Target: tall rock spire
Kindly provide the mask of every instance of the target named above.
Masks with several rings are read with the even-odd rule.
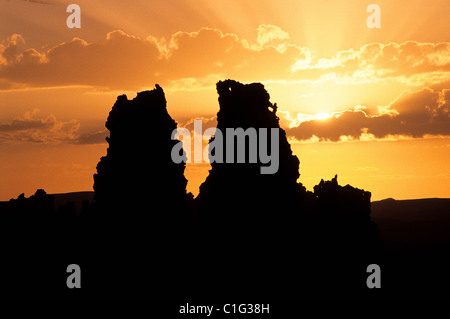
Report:
[[[106,138],[109,145],[106,156],[102,157],[97,166],[97,172],[94,176],[95,201],[104,214],[119,215],[124,218],[132,216],[137,217],[147,216],[149,220],[157,220],[175,215],[183,209],[186,196],[186,187],[187,181],[184,175],[185,163],[175,164],[171,159],[171,148],[179,141],[171,140],[171,133],[177,127],[176,123],[167,112],[165,95],[161,87],[156,84],[156,88],[150,91],[139,92],[133,100],[128,100],[126,95],[119,96],[108,116],[106,127],[110,132],[110,137]]]
[[[288,207],[297,207],[296,203],[303,188],[297,181],[299,174],[299,160],[293,153],[287,140],[285,131],[279,127],[279,120],[276,114],[277,105],[270,102],[270,96],[261,83],[244,84],[231,80],[217,82],[217,91],[219,95],[220,110],[217,114],[218,128],[222,133],[223,137],[224,159],[227,159],[227,148],[229,143],[234,143],[234,163],[212,163],[212,167],[206,180],[201,186],[197,201],[199,213],[207,219],[212,218],[224,222],[237,219],[241,222],[248,220],[255,222],[266,219],[273,220],[281,216],[293,213]],[[227,129],[256,129],[257,143],[253,151],[257,153],[257,163],[249,163],[249,154],[251,147],[249,138],[246,139],[245,149],[246,153],[246,163],[237,163],[236,153],[239,151],[236,146],[237,141],[231,141],[227,136]],[[272,174],[261,174],[261,167],[271,165],[261,160],[261,152],[269,155],[271,151],[276,152],[278,165]],[[277,147],[273,147],[271,129],[278,129]],[[261,128],[267,129],[267,138],[261,135]],[[263,142],[266,146],[264,151],[260,148]]]

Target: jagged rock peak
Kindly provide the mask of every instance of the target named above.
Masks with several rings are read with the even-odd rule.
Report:
[[[278,118],[276,115],[277,105],[270,102],[270,95],[265,89],[263,84],[259,83],[243,84],[233,80],[227,80],[223,81],[219,81],[216,86],[219,97],[220,110],[218,114],[218,127],[220,128],[228,126],[231,119],[235,127],[237,126],[249,127],[251,123],[246,123],[250,118],[253,126],[258,127],[279,127]],[[237,120],[239,117],[242,121]]]

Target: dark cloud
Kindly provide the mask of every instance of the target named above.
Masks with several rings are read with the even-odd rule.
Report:
[[[383,112],[378,114],[372,115],[367,114],[364,110],[351,110],[335,113],[330,119],[324,120],[316,120],[306,121],[295,127],[287,129],[287,134],[294,137],[299,140],[307,140],[315,136],[322,140],[339,141],[342,136],[350,136],[354,139],[360,139],[362,133],[366,133],[371,134],[377,138],[384,138],[391,135],[415,137],[422,137],[426,135],[450,135],[450,90],[446,89],[438,91],[429,88],[425,88],[416,92],[401,95],[398,99],[391,103],[390,107]]]
[[[84,145],[89,144],[101,144],[106,143],[106,137],[110,135],[109,134],[106,129],[105,130],[89,133],[82,134],[73,142],[76,144],[80,144]]]
[[[98,144],[105,143],[105,139],[107,135],[106,130],[99,130],[82,134],[79,133],[80,124],[78,120],[62,121],[58,120],[54,115],[50,115],[44,118],[37,118],[37,113],[40,112],[36,109],[31,112],[27,112],[22,116],[7,123],[0,123],[0,142],[27,142],[53,144],[58,143],[83,144]]]
[[[14,120],[9,123],[5,124],[0,124],[0,133],[14,132],[19,131],[38,129],[39,130],[47,130],[51,128],[55,123],[54,118],[40,119],[40,120],[20,118]]]

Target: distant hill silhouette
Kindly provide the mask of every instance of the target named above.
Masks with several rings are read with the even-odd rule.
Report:
[[[69,215],[80,216],[87,213],[94,197],[94,192],[90,191],[53,194],[47,194],[43,189],[38,189],[34,194],[27,198],[24,194],[20,194],[16,199],[13,198],[9,201],[0,202],[0,214],[6,214],[9,218],[23,220],[25,216],[38,220],[45,218],[57,218]]]
[[[384,199],[386,200],[372,202],[372,214],[373,218],[379,226],[381,231],[381,238],[384,243],[389,246],[402,245],[437,245],[450,244],[450,199],[430,198],[426,199],[404,200]]]
[[[388,199],[372,203],[372,215],[380,229],[383,256],[382,263],[385,269],[384,279],[388,285],[383,297],[396,299],[400,298],[427,299],[450,299],[450,294],[448,288],[450,281],[450,260],[447,255],[450,250],[450,199],[428,198],[430,199],[402,200]]]

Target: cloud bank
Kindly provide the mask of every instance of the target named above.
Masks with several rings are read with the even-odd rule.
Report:
[[[32,87],[63,86],[68,85],[85,85],[124,89],[134,89],[156,83],[162,84],[186,78],[199,78],[214,74],[228,74],[237,73],[265,77],[269,74],[276,74],[281,70],[288,70],[297,60],[306,56],[303,49],[295,45],[273,46],[270,42],[287,37],[280,29],[266,28],[259,30],[259,44],[252,45],[232,34],[225,34],[216,29],[204,28],[196,32],[176,32],[168,41],[150,36],[145,39],[136,38],[121,31],[109,32],[105,40],[95,43],[89,43],[77,37],[70,42],[61,44],[43,52],[33,49],[19,50],[19,45],[24,43],[23,36],[15,34],[4,41],[0,48],[0,79],[9,82],[11,87],[15,84],[23,84]]]
[[[104,41],[89,43],[79,37],[43,51],[32,48],[20,49],[26,42],[21,35],[15,34],[4,40],[0,45],[0,88],[6,89],[23,86],[30,87],[40,87],[78,85],[96,86],[117,89],[137,89],[157,83],[165,85],[175,81],[192,78],[199,79],[215,74],[223,77],[238,78],[243,81],[252,80],[315,80],[323,78],[354,82],[375,81],[380,79],[393,78],[411,85],[422,85],[450,80],[450,43],[421,43],[413,41],[402,43],[370,43],[360,48],[340,51],[330,58],[316,57],[310,49],[290,42],[289,34],[275,25],[260,25],[257,29],[257,38],[253,42],[233,34],[227,34],[217,29],[203,28],[195,32],[175,32],[169,39],[150,36],[144,39],[135,37],[118,30],[108,33]]]
[[[105,138],[107,135],[106,130],[82,134],[79,133],[80,123],[76,120],[63,121],[59,120],[53,115],[49,115],[44,118],[38,118],[39,109],[34,109],[33,111],[27,112],[22,116],[15,119],[7,123],[0,123],[0,143],[11,142],[26,142],[50,144],[66,143],[75,144],[94,144],[105,143]]]
[[[226,78],[237,78],[241,81],[282,82],[308,81],[315,85],[327,85],[328,81],[350,84],[395,80],[415,89],[403,94],[394,101],[374,113],[363,107],[353,108],[327,116],[300,114],[279,113],[281,120],[291,124],[286,133],[298,140],[318,139],[323,141],[356,140],[367,137],[382,138],[393,136],[422,137],[426,135],[450,135],[449,111],[450,55],[450,42],[436,43],[422,43],[411,41],[400,43],[371,43],[356,49],[343,50],[328,58],[316,57],[311,49],[292,43],[289,34],[277,26],[264,24],[257,27],[257,37],[253,42],[217,29],[203,28],[195,32],[176,32],[167,39],[150,36],[144,39],[133,36],[119,30],[110,32],[103,41],[89,43],[82,39],[77,38],[45,50],[25,48],[26,40],[21,34],[14,34],[0,43],[0,90],[80,85],[116,90],[142,90],[157,83],[175,90],[194,90],[198,88],[212,87],[216,81]],[[66,122],[60,121],[53,116],[38,120],[34,114],[29,113],[8,123],[0,124],[0,140],[30,141],[46,143],[65,142],[82,144],[103,143],[106,132],[101,130],[83,134],[79,133],[79,123],[74,120]]]
[[[304,121],[297,126],[288,128],[286,133],[298,140],[306,140],[317,138],[322,141],[359,140],[363,137],[371,136],[377,138],[385,138],[391,136],[405,136],[419,138],[428,135],[441,135],[450,136],[450,89],[436,90],[429,88],[424,88],[415,92],[403,94],[388,106],[384,108],[379,108],[378,114],[368,114],[362,106],[351,110],[333,113],[329,119],[321,120],[317,119]]]

